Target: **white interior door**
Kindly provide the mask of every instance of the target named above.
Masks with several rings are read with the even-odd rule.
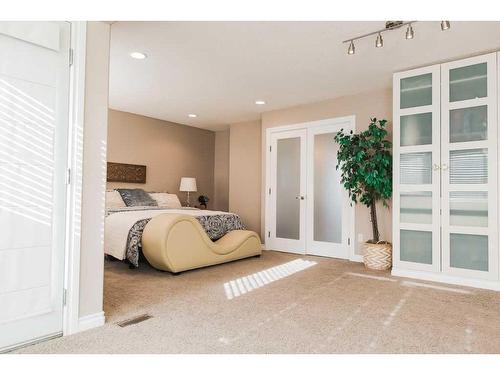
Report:
[[[442,183],[442,230],[443,272],[453,275],[489,279],[498,279],[497,164],[497,107],[496,54],[485,55],[449,63],[441,65],[442,89],[441,163]]]
[[[440,218],[440,70],[438,65],[395,74],[393,83],[394,97],[394,124],[393,143],[394,147],[393,170],[393,238],[394,268],[439,272],[441,265]]]
[[[60,333],[62,329],[66,189],[65,183],[67,152],[68,110],[69,55],[70,25],[64,22],[0,22],[0,226],[2,234],[0,240],[0,349]]]
[[[337,153],[339,146],[334,140],[335,134],[341,129],[347,132],[354,129],[350,121],[344,121],[334,124],[308,128],[307,199],[307,243],[306,250],[307,254],[347,259],[350,253],[351,245],[351,221],[354,209],[350,204],[350,200],[347,192],[340,183],[341,171],[336,169],[337,161]]]
[[[307,134],[305,129],[284,131],[271,134],[270,165],[270,182],[269,201],[270,205],[269,220],[269,232],[267,242],[268,246],[275,250],[304,254],[306,242],[306,155],[307,148],[306,139]]]

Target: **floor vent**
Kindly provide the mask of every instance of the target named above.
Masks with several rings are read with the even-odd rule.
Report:
[[[137,324],[144,321],[149,319],[153,317],[152,316],[148,314],[142,314],[144,315],[139,315],[135,317],[116,323],[119,326],[123,328],[131,325]]]

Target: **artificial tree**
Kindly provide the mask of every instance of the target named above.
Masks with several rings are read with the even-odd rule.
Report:
[[[386,207],[392,194],[392,160],[391,151],[392,145],[390,141],[386,139],[387,134],[386,125],[388,120],[371,118],[368,129],[356,135],[351,131],[347,134],[341,129],[335,136],[335,140],[339,145],[337,156],[338,163],[336,168],[341,170],[341,182],[348,192],[353,203],[361,203],[369,207],[370,211],[373,235],[373,239],[367,242],[378,243],[380,240],[377,218],[376,205],[377,201],[382,201]]]

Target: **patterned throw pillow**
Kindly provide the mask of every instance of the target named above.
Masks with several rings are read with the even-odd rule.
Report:
[[[160,193],[149,193],[149,194],[157,203],[159,207],[162,207],[170,209],[178,209],[182,207],[180,202],[176,194]]]
[[[114,191],[106,191],[106,208],[109,209],[113,209],[122,208],[126,207],[125,203],[121,197],[121,196],[118,191],[112,190]]]
[[[147,193],[142,189],[116,189],[120,194],[127,207],[142,206],[158,206],[156,201],[150,197],[148,193]]]

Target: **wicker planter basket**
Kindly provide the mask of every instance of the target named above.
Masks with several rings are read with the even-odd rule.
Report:
[[[363,258],[365,266],[370,269],[379,270],[389,270],[392,266],[392,245],[389,243],[379,243],[375,244],[371,243],[365,243],[364,247],[365,249],[365,254]]]

